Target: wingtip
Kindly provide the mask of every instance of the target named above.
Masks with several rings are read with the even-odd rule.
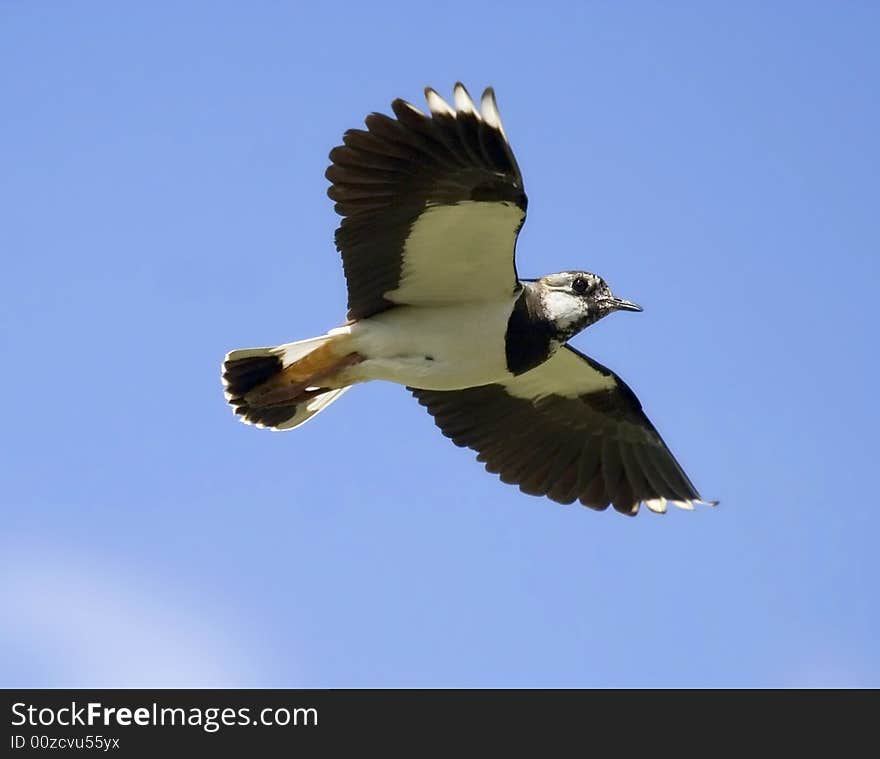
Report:
[[[467,89],[463,83],[459,81],[455,83],[453,90],[455,107],[458,113],[465,113],[475,115],[479,120],[480,114],[473,101]]]
[[[696,498],[681,500],[675,500],[669,501],[677,507],[689,511],[694,511],[697,504],[698,505],[712,507],[718,506],[721,501],[715,500],[706,500],[698,497]]]
[[[484,90],[481,96],[481,106],[484,111],[486,110],[487,106],[492,110],[496,112],[498,111],[496,94],[493,86],[487,86]]]
[[[420,116],[425,116],[425,114],[415,105],[401,98],[397,98],[392,101],[391,107],[395,111],[402,109],[406,109]]]
[[[491,127],[498,130],[506,141],[504,129],[496,99],[494,88],[490,86],[485,89],[481,97],[480,107],[483,121]]]
[[[717,506],[720,502],[716,500],[706,500],[701,498],[697,498],[682,500],[671,500],[661,497],[642,501],[651,512],[658,514],[666,514],[668,510],[667,505],[671,503],[678,508],[689,511],[695,510],[695,505],[699,505],[712,507]]]
[[[439,94],[436,90],[430,87],[425,87],[424,92],[425,97],[432,115],[451,116],[455,116],[455,111]]]
[[[663,514],[667,513],[667,499],[659,496],[658,498],[645,500],[644,504],[652,513]]]

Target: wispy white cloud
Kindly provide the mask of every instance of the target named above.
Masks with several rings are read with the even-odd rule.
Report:
[[[212,609],[205,599],[169,587],[121,562],[97,564],[76,551],[44,541],[17,536],[13,542],[5,538],[0,545],[0,606],[5,620],[0,637],[7,655],[0,657],[0,684],[7,687],[253,687],[265,682],[266,668],[261,660],[259,641],[254,641],[228,611]]]

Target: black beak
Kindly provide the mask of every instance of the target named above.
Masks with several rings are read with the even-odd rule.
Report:
[[[622,299],[614,297],[610,299],[610,305],[613,310],[621,310],[637,312],[642,312],[643,308],[635,303]]]

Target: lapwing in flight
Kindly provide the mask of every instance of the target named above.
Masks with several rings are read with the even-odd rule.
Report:
[[[643,502],[652,512],[665,512],[668,501],[687,510],[704,501],[643,411],[634,393],[615,373],[570,346],[567,340],[614,311],[642,311],[638,305],[615,296],[603,278],[585,271],[565,271],[529,281],[518,277],[513,253],[528,207],[522,176],[506,136],[491,87],[483,93],[479,109],[459,82],[451,105],[432,89],[426,89],[428,114],[398,98],[391,105],[395,118],[375,112],[365,118],[366,130],[350,129],[330,155],[328,194],[342,220],[335,235],[348,286],[348,321],[323,336],[273,347],[233,350],[222,367],[226,398],[242,421],[273,430],[295,429],[327,407],[353,385],[376,379],[405,385],[455,445],[473,448],[488,470],[524,492],[602,510],[610,504],[619,512],[634,516]]]

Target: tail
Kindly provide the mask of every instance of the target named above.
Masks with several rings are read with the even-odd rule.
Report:
[[[226,399],[243,422],[276,430],[290,430],[302,424],[325,408],[344,393],[349,387],[321,387],[321,381],[330,379],[335,372],[356,362],[351,355],[341,354],[335,336],[327,335],[307,340],[270,347],[236,350],[229,352],[224,361],[222,375]]]

